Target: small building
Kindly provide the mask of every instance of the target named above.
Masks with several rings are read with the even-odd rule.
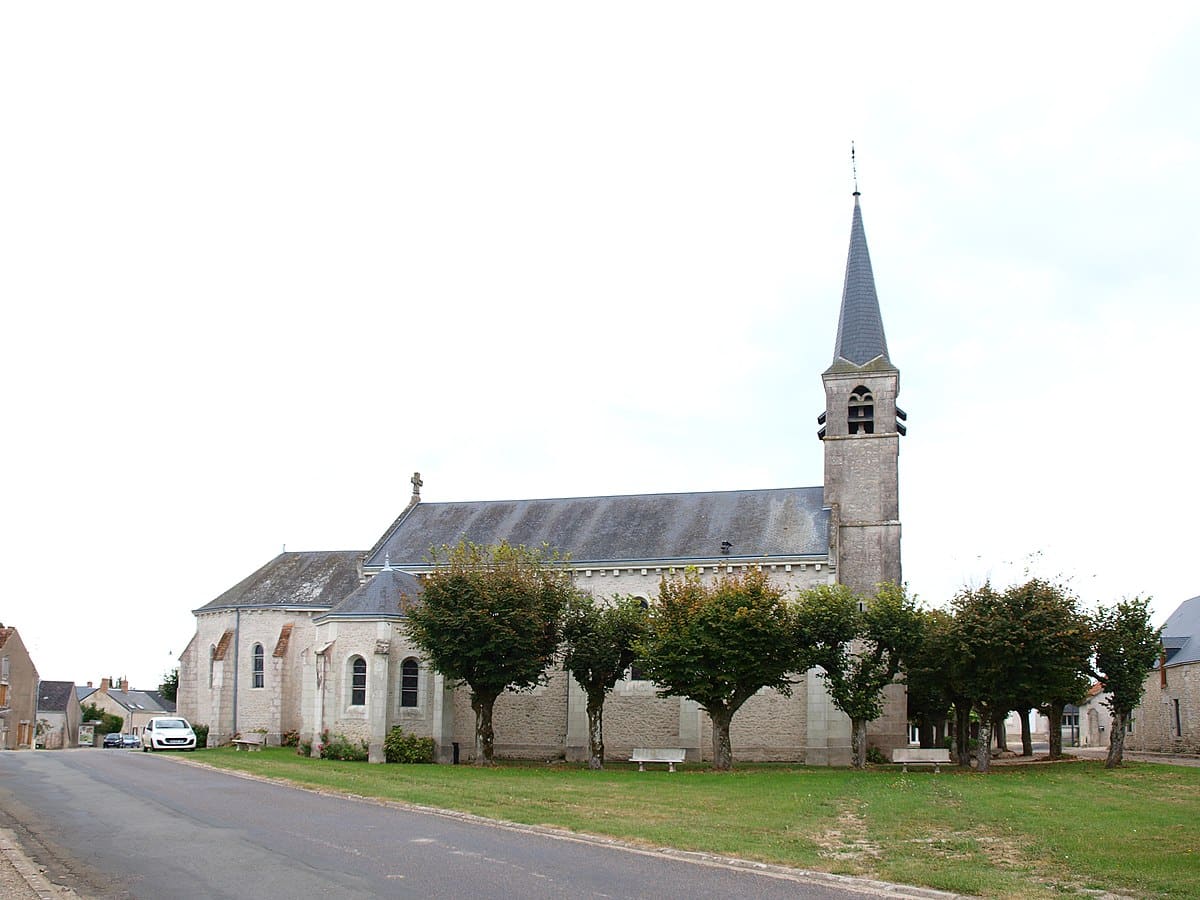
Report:
[[[37,695],[37,729],[36,742],[38,747],[46,749],[65,749],[79,746],[79,731],[82,717],[80,704],[77,697],[74,683],[70,681],[50,681],[42,680]]]
[[[96,706],[107,713],[123,718],[122,733],[138,735],[150,718],[175,713],[175,704],[156,691],[130,689],[127,680],[121,679],[115,688],[109,678],[102,678],[99,688],[84,694],[82,689],[75,690],[81,701]]]
[[[16,628],[0,626],[0,749],[31,749],[34,745],[39,675]]]
[[[1133,710],[1133,728],[1125,737],[1125,749],[1155,752],[1200,754],[1200,595],[1185,601],[1166,620],[1162,633],[1163,650],[1160,659],[1146,679],[1141,704]]]

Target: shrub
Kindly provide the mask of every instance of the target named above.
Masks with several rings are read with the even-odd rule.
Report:
[[[877,746],[871,745],[867,747],[866,756],[866,761],[871,764],[876,765],[888,764],[890,762],[885,754]]]
[[[387,763],[427,764],[434,762],[434,740],[430,737],[423,737],[405,733],[401,727],[397,726],[391,729],[384,742],[385,758]]]
[[[368,744],[366,740],[353,741],[345,736],[340,734],[330,739],[322,741],[321,758],[325,759],[345,761],[366,761],[368,757]],[[328,733],[324,732],[322,737],[327,739]]]
[[[312,742],[307,740],[303,741],[299,741],[297,745],[297,754],[304,757],[311,757],[312,747]]]
[[[299,732],[295,730],[284,732],[281,738],[281,746],[286,747],[295,747],[299,745]]]
[[[203,748],[207,746],[207,741],[210,728],[205,724],[193,724],[193,730],[196,736],[196,744],[197,748]]]

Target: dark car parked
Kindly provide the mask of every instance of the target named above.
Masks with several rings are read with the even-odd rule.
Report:
[[[141,744],[140,738],[136,735],[130,734],[123,734],[121,737],[121,746],[126,749],[136,749],[140,748]]]
[[[123,746],[122,735],[118,733],[109,733],[104,736],[102,744],[103,748],[119,748]]]

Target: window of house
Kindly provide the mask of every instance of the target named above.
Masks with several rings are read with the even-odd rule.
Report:
[[[265,661],[263,644],[257,643],[253,646],[252,655],[252,686],[255,688],[264,688]]]
[[[354,656],[351,661],[350,667],[351,671],[351,681],[350,704],[354,706],[365,706],[366,699],[367,664],[361,656]]]
[[[851,392],[848,403],[848,433],[852,435],[861,433],[866,434],[873,434],[873,397],[868,389],[860,385]]]
[[[419,688],[419,667],[417,661],[411,657],[402,661],[401,668],[400,706],[414,708],[418,706]]]

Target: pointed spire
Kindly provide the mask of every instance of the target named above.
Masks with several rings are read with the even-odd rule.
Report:
[[[879,357],[889,362],[886,341],[862,219],[857,182],[855,186],[852,225],[846,272],[835,346],[834,362],[844,360],[861,367]]]

